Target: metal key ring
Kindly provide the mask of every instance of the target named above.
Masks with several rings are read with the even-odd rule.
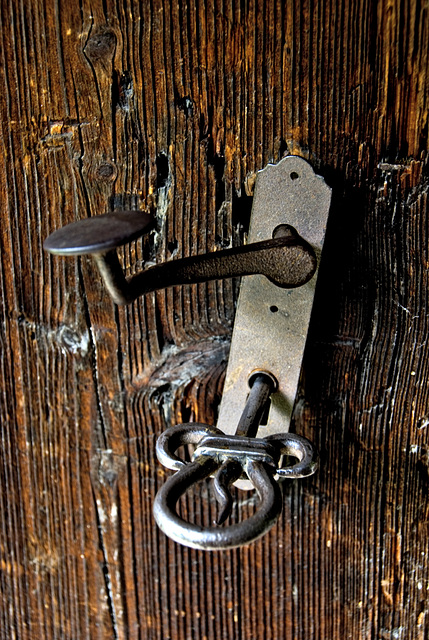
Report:
[[[226,527],[203,527],[183,520],[177,513],[175,509],[177,503],[180,498],[192,484],[210,476],[220,467],[219,463],[210,457],[201,462],[195,462],[185,465],[175,474],[169,478],[156,495],[153,512],[156,522],[163,532],[176,542],[192,548],[207,550],[221,550],[235,548],[250,543],[265,534],[278,518],[282,509],[281,491],[272,474],[264,463],[249,461],[245,466],[245,472],[257,491],[260,499],[260,503],[255,513],[243,522]]]
[[[296,464],[282,468],[281,465],[277,470],[277,475],[281,478],[302,478],[310,476],[317,470],[318,464],[315,458],[315,453],[312,443],[305,437],[289,433],[282,433],[269,436],[264,439],[280,448],[280,454],[284,456],[291,456],[299,459]]]
[[[215,427],[200,423],[186,423],[167,428],[159,437],[156,444],[156,454],[159,461],[167,468],[173,470],[181,470],[187,463],[174,454],[181,445],[193,444],[198,445],[202,438],[209,435],[223,435],[221,431]]]
[[[175,541],[186,546],[206,550],[232,549],[254,541],[267,532],[273,525],[281,513],[282,507],[281,491],[277,482],[278,477],[300,478],[312,474],[317,466],[313,459],[313,447],[307,439],[294,434],[284,433],[257,439],[256,434],[267,399],[272,391],[272,380],[261,374],[251,385],[248,399],[235,435],[227,435],[215,427],[199,423],[189,423],[170,427],[158,439],[156,450],[159,461],[168,468],[176,471],[159,490],[156,496],[153,509],[156,522],[163,532]],[[205,527],[184,520],[176,511],[177,502],[193,484],[210,477],[214,477],[215,496],[220,506],[216,526]],[[238,478],[247,478],[257,491],[260,500],[253,515],[239,523],[221,527],[231,512],[233,501],[229,488]],[[182,445],[197,445],[190,463],[180,458],[175,453]],[[284,468],[280,464],[282,455],[298,458],[297,463]]]

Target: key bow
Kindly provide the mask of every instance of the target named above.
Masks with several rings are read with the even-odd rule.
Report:
[[[157,444],[157,457],[164,466],[177,471],[164,485],[157,494],[154,506],[154,516],[159,527],[173,540],[187,546],[200,549],[211,550],[234,548],[252,542],[268,531],[279,517],[282,507],[281,492],[275,476],[297,478],[311,475],[316,469],[312,445],[306,438],[293,434],[279,434],[265,438],[255,438],[237,435],[231,436],[225,434],[215,427],[198,423],[189,423],[169,428],[159,438]],[[231,485],[239,478],[248,478],[259,495],[259,504],[256,512],[245,521],[222,528],[218,526],[206,527],[184,521],[176,512],[176,505],[180,498],[193,484],[213,475],[216,496],[221,508],[216,524],[222,524],[230,514],[232,506]],[[181,445],[197,445],[191,462],[185,462],[175,454]],[[298,463],[282,466],[281,461],[286,455],[298,458]]]

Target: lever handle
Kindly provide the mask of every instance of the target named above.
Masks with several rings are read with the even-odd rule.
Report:
[[[144,294],[170,286],[204,282],[215,279],[257,274],[262,274],[279,287],[292,288],[305,284],[316,271],[316,258],[312,247],[299,236],[293,228],[283,224],[278,230],[274,238],[249,245],[171,261],[151,267],[129,278],[125,277],[116,252],[116,248],[141,236],[153,227],[153,218],[144,212],[132,211],[121,211],[94,217],[70,224],[56,231],[47,238],[44,244],[45,250],[55,255],[93,255],[106,287],[114,302],[120,305],[127,304]]]

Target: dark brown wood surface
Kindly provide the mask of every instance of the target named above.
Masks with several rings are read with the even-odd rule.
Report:
[[[426,0],[241,0],[67,0],[1,0],[0,157],[1,422],[0,447],[0,638],[22,640],[170,640],[427,640],[429,634],[429,487],[428,98],[429,7]],[[333,188],[333,204],[293,429],[314,441],[320,452],[320,471],[311,479],[284,484],[284,512],[277,526],[259,542],[232,552],[203,553],[178,546],[157,530],[151,512],[155,492],[169,475],[154,458],[155,439],[167,425],[190,420],[214,423],[221,394],[238,285],[232,281],[169,289],[118,310],[107,298],[90,259],[51,258],[42,251],[43,238],[63,224],[118,208],[134,208],[155,213],[158,233],[121,252],[129,274],[146,260],[162,261],[244,242],[256,171],[290,153],[303,155]],[[187,500],[189,514],[210,508],[204,489]],[[247,493],[236,506],[236,515],[247,515]]]

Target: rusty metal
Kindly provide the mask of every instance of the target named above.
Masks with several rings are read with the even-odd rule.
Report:
[[[317,269],[312,279],[301,287],[287,290],[275,286],[267,280],[257,275],[242,280],[235,319],[229,359],[217,426],[222,432],[232,434],[241,414],[242,407],[248,392],[248,379],[254,369],[269,371],[278,381],[278,389],[271,395],[271,407],[266,425],[260,428],[261,435],[268,436],[279,431],[287,432],[294,404],[315,290],[317,275]],[[264,237],[268,229],[274,230],[274,235],[286,231],[288,224],[311,245],[319,262],[323,244],[332,191],[320,176],[316,175],[310,165],[301,157],[289,156],[276,165],[269,165],[258,174],[256,184],[248,239],[249,243],[258,242]],[[243,488],[251,488],[249,483],[240,480],[235,484]]]
[[[170,286],[205,282],[209,280],[256,274],[262,274],[277,287],[293,288],[301,286],[311,278],[316,268],[316,258],[312,247],[290,227],[276,230],[276,237],[264,240],[245,246],[174,260],[151,267],[129,278],[125,277],[115,249],[151,230],[153,223],[151,217],[143,212],[116,212],[83,220],[63,227],[48,237],[44,244],[45,250],[57,255],[79,255],[92,254],[108,291],[114,302],[119,305],[127,304],[144,294]]]
[[[159,438],[157,444],[157,457],[167,468],[179,470],[163,486],[157,494],[154,505],[154,516],[158,525],[166,535],[182,545],[207,550],[229,549],[247,544],[257,539],[271,528],[281,513],[282,505],[281,493],[276,480],[280,477],[299,478],[315,472],[316,466],[312,444],[304,438],[290,434],[277,434],[269,438],[256,438],[260,421],[266,410],[270,396],[275,388],[272,376],[259,372],[253,379],[248,399],[235,435],[227,436],[214,427],[200,424],[179,425],[166,430]],[[176,512],[176,505],[180,498],[193,484],[214,475],[214,485],[219,508],[217,525],[223,524],[230,514],[233,502],[230,490],[232,484],[240,477],[245,477],[259,495],[259,504],[255,514],[240,523],[224,527],[216,526],[204,527],[183,520]],[[184,444],[197,444],[191,462],[187,463],[176,456],[177,449]],[[295,464],[282,465],[282,458],[290,456],[299,459]]]

